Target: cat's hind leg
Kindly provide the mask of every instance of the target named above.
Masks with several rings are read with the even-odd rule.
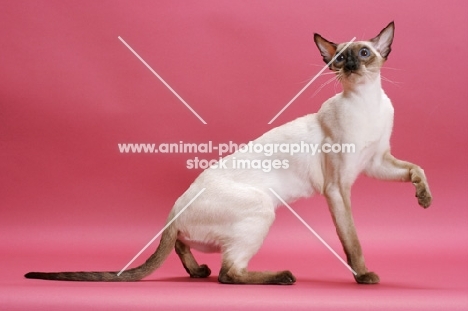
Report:
[[[177,240],[175,244],[175,250],[181,261],[185,269],[191,278],[204,278],[208,277],[211,273],[211,271],[206,264],[199,265],[190,250],[190,247],[186,245],[181,241]]]
[[[232,226],[234,230],[230,233],[229,241],[223,249],[223,260],[222,265],[218,279],[219,283],[230,284],[281,284],[288,285],[293,284],[296,280],[290,271],[271,272],[269,271],[250,271],[247,269],[248,263],[254,254],[259,250],[270,227],[275,217],[273,209],[270,211],[262,210],[253,215],[252,214]]]
[[[268,284],[287,285],[291,285],[295,283],[296,279],[292,273],[287,270],[278,272],[260,271],[249,271],[245,268],[239,268],[234,264],[224,260],[222,266],[218,280],[220,283],[229,284]]]

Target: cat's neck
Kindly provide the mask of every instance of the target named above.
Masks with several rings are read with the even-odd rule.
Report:
[[[373,75],[355,82],[353,81],[343,81],[342,85],[343,87],[343,96],[346,97],[372,98],[377,96],[381,96],[383,91],[382,89],[380,73]]]

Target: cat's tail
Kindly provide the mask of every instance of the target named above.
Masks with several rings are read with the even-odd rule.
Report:
[[[56,280],[67,281],[83,281],[106,282],[124,282],[137,281],[149,275],[163,263],[174,247],[177,237],[177,230],[172,224],[163,232],[160,243],[156,251],[149,258],[146,262],[139,266],[122,272],[119,276],[117,272],[55,272],[51,273],[43,272],[30,272],[24,275],[26,278],[33,279]]]

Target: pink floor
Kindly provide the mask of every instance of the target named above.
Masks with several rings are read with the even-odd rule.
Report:
[[[420,208],[412,198],[410,185],[389,184],[390,190],[403,192],[396,199],[386,192],[383,182],[374,187],[368,179],[356,184],[355,215],[368,267],[381,275],[381,285],[356,285],[348,271],[286,208],[279,209],[277,219],[262,249],[252,261],[249,268],[259,270],[271,270],[290,269],[298,279],[295,285],[287,286],[223,285],[217,283],[217,273],[220,267],[220,255],[195,253],[200,263],[207,263],[214,273],[207,279],[189,279],[174,252],[162,266],[145,280],[137,283],[82,283],[29,280],[22,278],[23,273],[33,270],[47,271],[68,270],[120,270],[160,228],[130,226],[117,227],[107,224],[66,228],[62,225],[2,228],[0,302],[3,310],[221,310],[372,310],[466,310],[468,306],[468,231],[466,225],[466,212],[456,215],[451,214],[461,202],[447,194],[439,193],[438,201],[448,204],[436,204],[427,210]],[[342,256],[342,252],[322,198],[314,198],[293,204],[296,211]],[[375,196],[386,202],[371,210]],[[155,247],[151,247],[137,260],[136,265],[144,260]],[[164,219],[155,220],[162,227]]]

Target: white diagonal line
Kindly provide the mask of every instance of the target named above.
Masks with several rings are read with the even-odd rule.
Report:
[[[304,220],[286,203],[272,188],[268,188],[296,217],[318,238],[320,242],[326,246],[340,261],[342,263],[355,275],[357,275],[357,274],[339,255],[321,238]]]
[[[135,56],[153,73],[170,91],[188,108],[202,123],[206,125],[207,124],[196,112],[172,87],[156,72],[140,57],[138,53],[131,48],[125,41],[124,39],[119,36],[118,38]]]
[[[163,229],[162,229],[142,248],[133,258],[117,275],[118,277],[122,273],[140,256],[167,228],[185,211],[195,200],[203,192],[207,189],[206,188],[202,188],[186,205],[165,225]]]
[[[333,57],[331,61],[324,66],[311,80],[305,87],[300,90],[298,94],[291,99],[283,108],[283,109],[276,114],[268,123],[269,124],[270,124],[284,112],[301,94],[319,77],[335,60],[356,38],[357,37],[353,37],[345,46],[342,50]]]

